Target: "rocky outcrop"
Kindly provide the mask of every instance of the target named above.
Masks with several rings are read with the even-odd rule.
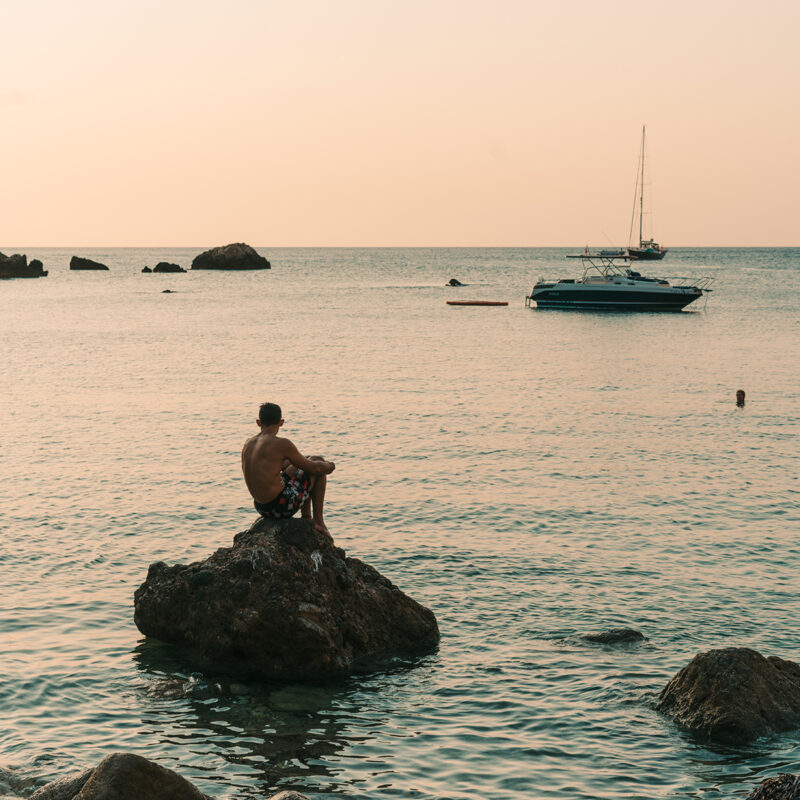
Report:
[[[800,727],[800,664],[774,657],[767,658],[749,648],[726,648],[700,653],[671,679],[659,696],[656,708],[699,737],[727,744],[740,745],[767,734]]]
[[[151,270],[155,273],[183,273],[188,271],[176,264],[165,262],[160,262]]]
[[[800,776],[784,773],[777,777],[764,780],[745,800],[800,800]]]
[[[275,520],[258,519],[251,528],[235,536],[232,547],[222,548],[203,561],[187,565],[151,564],[146,580],[135,592],[135,622],[142,634],[187,647],[200,668],[264,679],[312,679],[338,676],[379,666],[386,657],[426,652],[436,647],[440,635],[433,613],[403,593],[375,569],[345,553],[304,519]]]
[[[27,261],[27,256],[22,254],[15,254],[10,256],[0,253],[0,279],[44,277],[48,275],[48,271],[44,270],[42,262],[37,259],[33,259],[29,264]]]
[[[634,629],[628,628],[612,628],[600,632],[583,634],[579,637],[584,641],[593,643],[609,645],[622,644],[627,644],[644,641],[646,637],[640,632]]]
[[[153,271],[149,266],[145,266],[142,270],[142,273],[152,273]]]
[[[28,800],[144,800],[211,800],[190,783],[176,773],[138,755],[127,753],[106,756],[98,766],[79,775],[68,777],[47,785],[34,793]]]
[[[208,250],[195,257],[190,269],[241,270],[267,269],[271,267],[270,262],[265,258],[257,253],[255,249],[245,243],[234,243]]]
[[[88,259],[76,256],[73,256],[70,261],[70,270],[109,270],[109,267],[101,263]]]

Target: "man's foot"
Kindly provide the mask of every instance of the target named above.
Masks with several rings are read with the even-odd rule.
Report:
[[[328,537],[328,538],[333,543],[333,539],[326,525],[322,520],[313,520],[313,524],[314,530],[323,534]]]

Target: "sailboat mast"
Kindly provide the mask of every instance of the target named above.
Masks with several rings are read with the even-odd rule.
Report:
[[[643,124],[641,150],[641,167],[640,206],[639,243],[640,241],[640,247],[643,240],[643,201],[644,179],[644,163],[645,141],[645,127]]]

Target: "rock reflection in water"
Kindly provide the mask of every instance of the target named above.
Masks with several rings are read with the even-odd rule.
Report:
[[[191,740],[190,748],[194,754],[216,754],[229,763],[246,767],[252,776],[257,775],[265,790],[274,791],[289,784],[298,791],[318,791],[318,783],[303,784],[311,776],[333,779],[337,772],[329,764],[331,757],[340,753],[358,737],[347,731],[344,721],[337,716],[337,706],[356,689],[351,680],[324,684],[248,683],[192,673],[179,650],[159,642],[142,641],[133,652],[134,662],[142,677],[141,698],[143,725],[171,746],[178,740]]]

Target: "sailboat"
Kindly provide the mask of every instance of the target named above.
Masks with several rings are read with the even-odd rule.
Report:
[[[643,235],[644,197],[645,131],[645,126],[642,127],[642,135],[639,172],[637,182],[637,189],[634,199],[634,206],[632,214],[629,242],[633,232],[635,219],[637,215],[637,203],[638,205],[639,237],[638,247],[629,245],[627,249],[628,256],[632,260],[660,260],[664,258],[668,251],[656,242],[653,238],[645,239]]]

